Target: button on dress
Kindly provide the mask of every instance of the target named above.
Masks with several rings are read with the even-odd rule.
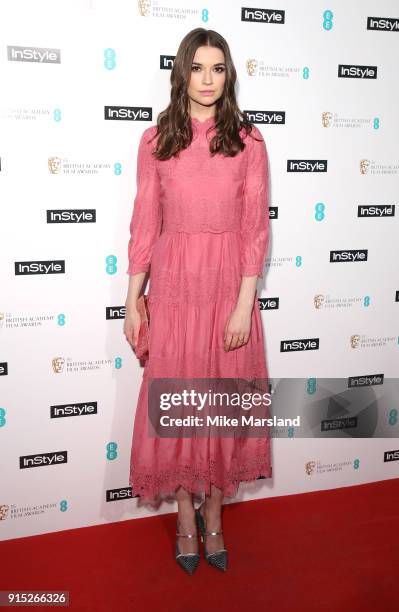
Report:
[[[136,180],[137,186],[130,226],[127,275],[150,271],[148,295],[150,314],[149,358],[145,365],[135,414],[131,450],[129,482],[133,496],[138,496],[143,504],[158,505],[163,499],[171,499],[180,485],[199,498],[211,493],[211,483],[223,490],[224,497],[235,497],[240,482],[271,477],[270,436],[240,438],[236,437],[187,437],[167,438],[150,436],[148,432],[148,387],[150,378],[223,378],[264,379],[268,378],[262,323],[256,293],[253,307],[249,340],[244,346],[225,352],[223,335],[226,322],[237,301],[242,276],[263,276],[269,238],[268,183],[267,149],[261,131],[255,125],[250,136],[240,130],[246,147],[233,158],[209,152],[209,142],[215,131],[214,117],[203,121],[191,117],[193,136],[192,143],[177,156],[161,162],[151,155],[156,139],[149,142],[156,133],[155,124],[144,130],[138,148]]]

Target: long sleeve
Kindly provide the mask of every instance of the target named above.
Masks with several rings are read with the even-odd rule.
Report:
[[[129,262],[127,274],[133,275],[139,272],[147,272],[150,266],[153,249],[156,241],[160,234],[162,222],[162,210],[160,202],[160,182],[155,159],[151,154],[155,141],[147,142],[153,134],[152,128],[148,128],[142,133],[138,149],[136,179],[137,188],[130,225],[130,237],[128,245],[128,258]]]
[[[266,144],[260,131],[255,125],[251,133],[257,138],[263,138],[260,142],[248,135],[246,139],[248,150],[248,162],[244,186],[243,201],[241,219],[241,276],[257,276],[262,279],[269,241],[269,187],[268,182],[269,174]]]

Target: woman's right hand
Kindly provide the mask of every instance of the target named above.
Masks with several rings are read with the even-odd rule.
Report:
[[[124,322],[124,326],[123,331],[127,340],[134,350],[136,348],[141,321],[140,313],[138,311],[136,307],[126,305],[126,310]]]

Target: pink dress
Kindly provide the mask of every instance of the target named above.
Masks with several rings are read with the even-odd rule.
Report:
[[[223,333],[226,321],[237,301],[242,275],[263,277],[269,235],[267,150],[261,133],[255,125],[252,132],[260,142],[241,132],[247,147],[235,157],[211,156],[208,143],[214,132],[214,118],[202,121],[192,118],[193,140],[188,148],[180,152],[180,157],[161,162],[150,155],[156,141],[147,142],[156,132],[155,124],[144,130],[139,146],[137,164],[137,189],[130,226],[128,275],[150,270],[149,302],[150,316],[149,358],[144,368],[134,423],[131,453],[129,484],[140,502],[158,505],[163,499],[172,498],[180,484],[198,498],[210,493],[211,483],[222,489],[225,497],[234,497],[240,482],[271,477],[270,439],[268,435],[258,438],[215,437],[211,438],[157,438],[148,436],[148,377],[182,378],[209,377],[267,378],[263,329],[256,293],[248,343],[239,348],[226,352],[223,347]]]

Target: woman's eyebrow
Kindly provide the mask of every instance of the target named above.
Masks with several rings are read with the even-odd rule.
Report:
[[[216,63],[212,66],[225,66],[225,63],[223,62],[218,62],[220,63]],[[194,62],[193,60],[192,64],[195,65],[193,64],[201,66],[204,65],[198,62]]]

